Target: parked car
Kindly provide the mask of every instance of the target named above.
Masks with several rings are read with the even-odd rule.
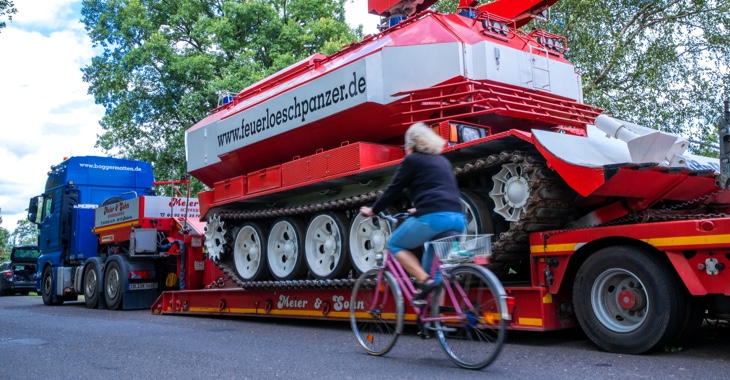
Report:
[[[36,278],[37,260],[40,253],[37,246],[27,245],[21,246],[13,247],[11,253],[11,260],[0,264],[0,295],[11,294],[20,294],[27,295],[31,292],[36,292]]]

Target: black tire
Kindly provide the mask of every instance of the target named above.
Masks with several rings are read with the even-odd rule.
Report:
[[[670,269],[646,250],[631,246],[617,246],[604,248],[596,252],[582,264],[575,278],[573,289],[573,303],[577,319],[584,332],[598,347],[611,352],[629,354],[641,354],[663,346],[678,336],[685,313],[683,291],[673,276]]]
[[[235,231],[233,243],[233,259],[237,273],[244,281],[255,281],[267,279],[269,274],[267,262],[267,232],[265,228],[257,223],[248,222],[242,225],[241,228]]]
[[[468,301],[461,296],[461,292],[453,290],[455,298],[453,301],[445,289],[446,284],[442,283],[436,291],[431,302],[431,317],[436,318],[452,317],[456,315],[454,300],[467,317],[465,321],[457,321],[433,322],[433,328],[439,341],[446,353],[455,364],[467,369],[481,369],[491,364],[499,355],[504,345],[507,336],[506,323],[502,316],[503,311],[499,296],[504,294],[504,290],[497,277],[486,269],[475,265],[460,265],[448,271],[451,287],[459,285],[468,297]]]
[[[304,245],[306,226],[302,221],[292,218],[282,218],[274,222],[269,232],[267,251],[268,258],[267,259],[269,269],[273,277],[279,280],[291,280],[305,278],[307,270]]]
[[[83,284],[85,303],[87,308],[93,309],[97,308],[99,303],[100,293],[98,289],[99,281],[100,281],[99,274],[94,264],[91,264],[86,267],[84,274],[84,280]]]
[[[117,261],[111,261],[106,264],[104,279],[104,295],[107,306],[110,310],[119,310],[122,304],[123,291],[125,287],[124,278],[122,275],[121,267]]]
[[[686,309],[677,337],[670,344],[671,346],[680,347],[691,345],[697,337],[705,318],[706,306],[703,299],[697,296],[693,296],[688,293],[685,296],[686,302],[685,300]]]
[[[54,301],[53,282],[52,269],[49,265],[43,270],[42,285],[42,298],[45,305],[50,306],[54,306],[63,304],[63,300]]]
[[[350,302],[350,319],[351,327],[361,348],[369,354],[378,356],[386,353],[393,347],[402,331],[405,307],[400,287],[391,273],[383,271],[383,276],[381,282],[384,286],[377,287],[377,279],[382,270],[372,269],[360,276],[354,285]]]
[[[342,278],[346,276],[351,267],[349,255],[348,221],[343,213],[330,211],[317,214],[308,224],[307,231],[305,237],[305,250],[307,266],[314,277],[321,279],[333,279]]]

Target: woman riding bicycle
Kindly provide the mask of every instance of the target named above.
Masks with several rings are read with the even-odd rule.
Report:
[[[414,208],[408,211],[415,216],[404,221],[392,234],[387,245],[388,250],[410,275],[414,276],[421,292],[413,298],[417,301],[423,300],[436,286],[411,250],[421,246],[443,232],[450,231],[466,231],[466,218],[462,211],[458,185],[452,170],[451,162],[441,155],[446,142],[424,123],[415,123],[405,133],[405,147],[406,156],[398,167],[389,185],[371,207],[363,206],[359,212],[368,216],[379,213],[401,196],[404,189]]]

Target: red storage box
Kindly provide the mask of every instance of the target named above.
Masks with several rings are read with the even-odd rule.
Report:
[[[248,194],[254,193],[277,188],[282,187],[281,165],[276,165],[278,166],[271,167],[254,172],[248,173],[247,177],[248,181]]]
[[[214,201],[214,191],[211,190],[207,191],[203,191],[198,194],[198,201],[200,205],[200,212],[201,218],[208,211]]]
[[[328,176],[359,170],[378,165],[403,158],[404,154],[402,148],[394,146],[358,142],[333,149],[324,153],[328,154],[327,160]]]
[[[343,146],[302,158],[296,159],[282,165],[282,186],[288,186],[328,177],[343,173],[365,169],[403,158],[404,152],[400,147],[359,142]],[[249,178],[249,192],[252,192]]]
[[[296,159],[290,162],[282,164],[282,186],[289,186],[310,181],[310,180],[324,177],[326,172],[326,158],[324,153],[319,153],[314,155]]]
[[[223,181],[217,182],[214,184],[215,200],[217,202],[233,198],[243,197],[246,193],[246,176],[240,176],[232,179],[227,179]]]

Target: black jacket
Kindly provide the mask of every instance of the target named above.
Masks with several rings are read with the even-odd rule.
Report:
[[[373,213],[379,213],[392,203],[406,190],[406,194],[416,209],[416,217],[436,212],[462,212],[462,205],[459,196],[458,184],[453,174],[451,163],[443,156],[439,154],[427,154],[415,152],[406,156],[398,167],[394,176],[382,195],[376,201],[372,207]]]

